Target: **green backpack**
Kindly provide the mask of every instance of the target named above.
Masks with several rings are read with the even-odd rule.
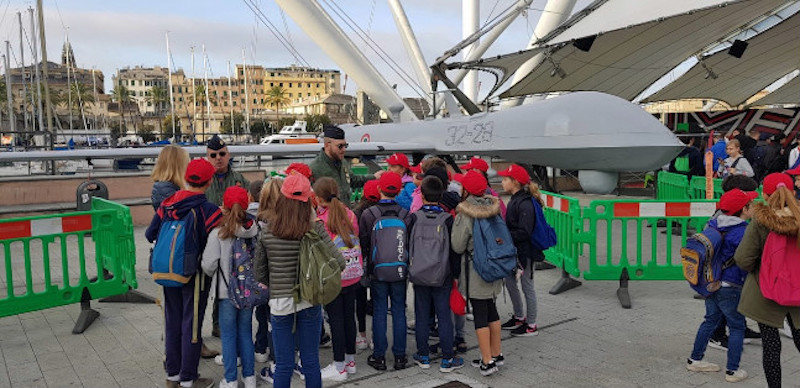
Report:
[[[674,163],[674,167],[677,172],[689,172],[690,170],[690,164],[688,155],[684,155],[686,156],[681,156],[676,158]]]
[[[298,265],[298,283],[296,287],[295,301],[304,300],[309,302],[313,305],[326,305],[333,301],[339,294],[341,290],[341,273],[343,269],[337,256],[341,256],[338,250],[324,240],[316,230],[312,228],[301,240],[300,245]]]

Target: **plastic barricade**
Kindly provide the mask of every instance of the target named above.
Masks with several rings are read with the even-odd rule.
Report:
[[[689,195],[689,199],[694,200],[702,200],[706,199],[706,181],[705,177],[695,176],[690,180],[688,189]],[[723,193],[722,186],[722,179],[713,179],[713,183],[714,199],[719,199]]]
[[[679,251],[691,234],[702,229],[705,224],[715,211],[717,202],[713,200],[694,201],[620,200],[598,200],[583,209],[582,216],[588,227],[585,241],[589,247],[588,268],[582,272],[585,280],[620,280],[618,296],[623,307],[630,308],[630,298],[627,293],[627,280],[683,280]]]
[[[548,223],[555,229],[557,237],[557,244],[544,252],[546,260],[562,270],[562,276],[558,283],[551,288],[550,293],[557,294],[582,284],[569,276],[580,277],[580,270],[578,264],[580,253],[580,245],[578,237],[581,231],[581,211],[579,201],[574,198],[543,191],[542,198],[545,203],[543,211]]]
[[[123,294],[138,287],[135,271],[135,251],[132,219],[128,207],[96,197],[92,201],[92,210],[87,211],[0,220],[0,243],[4,276],[0,288],[0,317],[13,315],[81,302],[83,307],[88,307],[88,300]],[[88,326],[98,313],[93,310],[83,308],[75,332],[81,323]],[[90,316],[83,318],[84,310],[91,311]]]
[[[660,171],[657,176],[657,200],[689,200],[689,180],[686,175]]]

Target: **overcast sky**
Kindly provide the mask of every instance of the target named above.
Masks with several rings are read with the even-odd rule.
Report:
[[[298,62],[257,18],[247,4],[255,4],[283,35],[287,36],[308,63],[313,67],[339,69],[272,0],[226,1],[194,0],[126,1],[104,0],[43,0],[49,61],[60,62],[62,45],[68,35],[74,51],[77,65],[82,68],[98,68],[106,77],[105,90],[111,89],[111,76],[119,68],[139,65],[147,67],[168,65],[164,34],[169,30],[170,46],[175,67],[191,73],[190,47],[195,46],[195,73],[202,77],[203,69],[201,46],[205,45],[209,61],[209,77],[227,76],[227,60],[234,64],[242,63],[242,49],[246,50],[247,62],[270,67],[284,67]],[[461,0],[403,0],[403,5],[416,34],[427,63],[433,62],[436,58],[461,40]],[[414,76],[386,0],[334,0],[401,67]],[[530,12],[516,21],[486,54],[493,55],[515,51],[525,48],[547,0],[534,0]],[[12,45],[12,68],[19,65],[19,35],[16,12],[23,11],[23,27],[28,37],[30,25],[27,7],[35,7],[35,1],[0,0],[0,40],[10,40]],[[336,20],[391,84],[398,84],[398,89],[403,96],[415,96],[414,89],[409,86],[334,15]],[[483,0],[481,6],[481,25],[512,5],[517,0]],[[490,89],[493,77],[481,77],[481,95]],[[350,78],[345,93],[353,94],[357,87]],[[25,62],[31,64],[30,47],[25,43]],[[590,0],[578,0],[578,7],[584,6]],[[325,1],[319,1],[331,12]]]

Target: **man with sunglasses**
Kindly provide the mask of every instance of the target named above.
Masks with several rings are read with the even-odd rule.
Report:
[[[230,162],[231,156],[228,150],[227,145],[217,134],[207,141],[206,159],[212,164],[215,169],[215,173],[212,179],[211,186],[206,192],[206,196],[209,201],[221,207],[223,195],[228,187],[239,186],[246,189],[250,187],[250,182],[240,173],[233,170]],[[212,321],[213,325],[212,330],[212,335],[216,337],[220,337],[218,314],[218,303],[216,299],[213,304]],[[219,354],[217,351],[206,351],[209,349],[204,349],[201,355],[205,358],[212,358]]]
[[[344,132],[341,128],[331,125],[325,125],[323,129],[324,146],[318,156],[309,164],[311,168],[313,179],[317,179],[323,177],[329,177],[337,181],[339,192],[338,198],[349,207],[351,198],[352,188],[362,187],[367,180],[379,178],[382,171],[372,175],[353,175],[351,171],[350,164],[344,157],[348,144],[345,139]]]

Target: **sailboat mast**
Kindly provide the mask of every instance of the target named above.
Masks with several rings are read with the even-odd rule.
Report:
[[[190,92],[192,93],[191,98],[193,103],[192,116],[191,120],[192,136],[195,140],[196,132],[195,126],[196,110],[196,99],[195,76],[195,68],[194,64],[195,60],[194,53],[194,46],[190,46],[191,54],[191,69],[192,73],[191,78],[191,88]]]
[[[42,92],[41,88],[40,63],[38,60],[38,45],[35,30],[36,32],[34,17],[33,8],[29,8],[29,12],[31,28],[31,33],[33,64],[35,69],[35,82],[38,118],[39,127],[39,131],[45,131],[43,112]]]
[[[20,61],[20,65],[22,81],[22,87],[23,91],[22,98],[22,113],[24,121],[24,131],[28,132],[29,128],[29,122],[28,117],[27,110],[25,106],[27,95],[26,74],[25,67],[24,54],[23,33],[23,29],[21,12],[17,12],[19,27]]]
[[[248,83],[248,79],[247,75],[248,73],[246,64],[246,60],[245,49],[242,49],[243,64],[243,68],[245,85],[245,109],[246,131],[248,133],[250,133],[250,117],[249,104]]]
[[[46,125],[47,127],[46,131],[51,134],[51,145],[54,138],[52,138],[53,132],[52,124],[53,120],[51,108],[51,100],[48,80],[49,78],[45,31],[42,0],[37,0],[37,9],[39,28],[39,40],[41,41],[42,67],[42,73],[43,77],[42,81],[44,88],[44,109],[47,121]]]
[[[228,93],[230,110],[231,130],[235,136],[236,132],[236,129],[234,125],[235,124],[234,117],[234,113],[232,96],[231,73],[230,61],[227,61],[228,81]]]
[[[170,101],[170,106],[172,123],[172,127],[173,137],[176,137],[175,131],[176,129],[176,121],[174,104],[173,87],[171,67],[172,67],[171,60],[169,45],[169,40],[168,31],[165,34],[166,42],[167,56],[168,78],[169,95]],[[176,138],[172,140],[177,140]]]
[[[9,58],[10,52],[10,42],[6,40],[6,53],[3,57],[4,66],[5,66],[6,87],[6,91],[8,110],[9,128],[12,133],[16,132],[16,120],[13,109],[13,99],[11,79],[10,72],[10,62]]]
[[[205,50],[205,46],[203,43],[202,48],[203,55],[204,77],[204,94],[206,106],[206,110],[208,118],[208,125],[209,131],[211,128],[211,115],[210,94],[208,78],[208,58]],[[203,138],[205,141],[205,133],[206,123],[204,119],[203,124]]]
[[[65,53],[66,57],[67,75],[67,83],[68,105],[69,128],[70,130],[74,129],[73,127],[72,104],[72,87],[70,77],[70,73],[71,69],[70,60],[69,49],[70,51],[68,35],[65,35],[66,52]]]

